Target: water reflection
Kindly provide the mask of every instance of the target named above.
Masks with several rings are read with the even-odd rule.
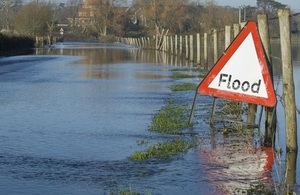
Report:
[[[258,148],[252,147],[251,135],[245,137],[244,135],[238,134],[232,134],[227,137],[220,135],[217,137],[218,143],[210,143],[202,147],[199,151],[200,157],[203,161],[207,177],[210,182],[215,188],[220,189],[221,194],[240,194],[244,188],[249,190],[250,184],[256,185],[263,182],[267,187],[271,188],[273,183],[272,174],[272,167],[274,160],[275,152],[273,148],[268,148],[260,147]]]
[[[116,43],[89,43],[65,42],[54,45],[50,48],[39,48],[35,50],[35,55],[70,55],[79,56],[84,57],[80,63],[80,64],[89,65],[102,65],[134,62],[135,63],[141,63],[160,64],[176,66],[193,66],[193,63],[188,61],[183,58],[179,56],[170,55],[164,52],[153,50],[147,50],[139,48]]]

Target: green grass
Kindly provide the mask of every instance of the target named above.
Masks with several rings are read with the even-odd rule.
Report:
[[[117,192],[110,192],[109,195],[140,195],[140,193],[136,191],[129,189],[122,189]]]
[[[152,122],[149,127],[150,131],[161,134],[178,135],[186,134],[182,131],[188,130],[186,129],[191,126],[188,123],[188,110],[187,106],[176,104],[174,100],[169,100],[166,105],[161,108],[152,118]],[[145,150],[141,151],[137,151],[127,158],[133,161],[142,161],[152,159],[170,159],[174,156],[185,153],[190,149],[198,145],[198,141],[192,140],[184,140],[182,138],[178,138],[170,140],[160,143],[148,146]],[[182,83],[184,84],[176,85],[172,86],[172,91],[196,90],[196,85],[189,83]],[[177,72],[173,72],[172,79],[193,78],[193,76]],[[145,145],[150,143],[146,140],[137,141],[138,145]]]
[[[120,188],[115,191],[111,191],[107,194],[110,195],[140,195],[142,194],[147,195],[151,195],[151,192],[150,191],[146,191],[143,193],[138,192],[137,190],[133,189],[130,187],[128,188]]]
[[[175,68],[171,70],[169,71],[196,71],[199,69],[197,68]]]
[[[196,143],[192,142],[185,141],[181,139],[177,138],[177,139],[156,144],[151,146],[147,149],[144,151],[138,151],[132,154],[129,158],[131,160],[136,161],[140,161],[152,159],[169,159],[172,157],[181,153],[186,153],[188,150],[196,145]]]
[[[150,126],[150,131],[152,131],[163,134],[176,134],[180,133],[180,130],[189,127],[188,121],[188,117],[186,113],[186,109],[177,105],[175,105],[174,101],[169,101],[167,105],[161,109],[158,113],[155,114],[152,120],[152,122]]]
[[[197,86],[195,84],[191,83],[181,83],[183,84],[179,84],[171,86],[171,90],[174,91],[182,91],[195,90]]]
[[[192,78],[195,77],[191,75],[178,72],[173,72],[172,76],[170,77],[173,79],[190,78]]]

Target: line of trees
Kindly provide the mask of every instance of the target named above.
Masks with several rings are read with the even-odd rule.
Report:
[[[0,0],[0,28],[1,32],[13,32],[33,37],[36,36],[51,35],[56,32],[59,36],[59,24],[68,24],[64,31],[78,36],[80,35],[98,37],[110,35],[115,36],[130,36],[135,37],[152,35],[165,32],[172,34],[182,34],[200,32],[207,32],[215,28],[219,29],[227,25],[231,25],[239,22],[239,12],[241,8],[225,7],[218,6],[213,0],[207,1],[204,3],[198,3],[188,0],[134,0],[129,7],[123,0],[82,0],[70,0],[65,4],[56,4],[35,0],[28,3],[23,3],[22,0]],[[276,16],[276,10],[287,6],[274,0],[257,0],[256,6],[243,6],[244,16],[246,20],[255,19],[258,13],[266,13],[271,17]],[[293,32],[298,34],[298,25],[300,22],[297,18],[292,21]]]

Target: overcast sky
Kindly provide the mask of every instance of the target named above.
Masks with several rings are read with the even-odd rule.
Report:
[[[219,5],[224,6],[228,5],[233,7],[237,7],[245,5],[249,5],[254,6],[256,5],[256,0],[213,0]],[[300,0],[276,0],[276,1],[286,5],[290,6],[291,10],[295,11],[300,12]],[[201,0],[198,2],[204,2],[207,0]]]

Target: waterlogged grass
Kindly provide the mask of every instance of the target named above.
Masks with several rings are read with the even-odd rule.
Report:
[[[194,76],[187,74],[186,74],[179,72],[173,72],[172,76],[170,77],[173,79],[189,78],[193,78]]]
[[[183,141],[185,140],[178,138],[177,139],[156,144],[151,146],[147,149],[144,151],[138,151],[132,154],[129,158],[130,160],[137,161],[141,161],[151,159],[169,159],[172,157],[181,153],[185,153],[191,148],[198,144],[194,142]]]
[[[188,123],[188,115],[189,111],[187,107],[182,105],[176,104],[174,100],[169,100],[165,106],[163,107],[153,116],[151,125],[149,127],[150,131],[162,134],[179,135],[185,134],[183,131],[187,129],[190,125]],[[133,161],[142,161],[152,159],[170,159],[174,156],[185,153],[190,149],[198,145],[198,141],[192,140],[184,140],[181,138],[178,138],[151,145],[146,149],[142,151],[137,151],[127,158]],[[196,90],[196,85],[189,83],[183,83],[183,84],[172,86],[172,91]],[[178,72],[173,72],[172,78],[175,79],[188,78],[192,78],[193,76],[185,74]],[[149,142],[145,140],[141,140],[137,143],[140,145],[148,144]]]
[[[197,66],[196,68],[175,68],[170,71],[197,71],[198,70]]]
[[[145,193],[141,193],[136,190],[131,188],[130,186],[128,189],[126,188],[119,189],[116,191],[109,192],[108,195],[141,195],[139,194],[151,195],[150,191],[146,191]]]
[[[179,84],[171,86],[171,90],[174,91],[183,91],[194,90],[196,89],[196,85],[192,83],[181,83],[183,84]]]
[[[136,191],[129,189],[122,189],[116,192],[110,192],[109,195],[140,195],[140,193]]]
[[[182,129],[189,127],[188,120],[188,115],[186,114],[187,110],[181,106],[176,105],[173,101],[169,101],[167,105],[160,110],[159,112],[154,115],[152,122],[150,126],[150,130],[158,133],[165,134],[179,134]]]

